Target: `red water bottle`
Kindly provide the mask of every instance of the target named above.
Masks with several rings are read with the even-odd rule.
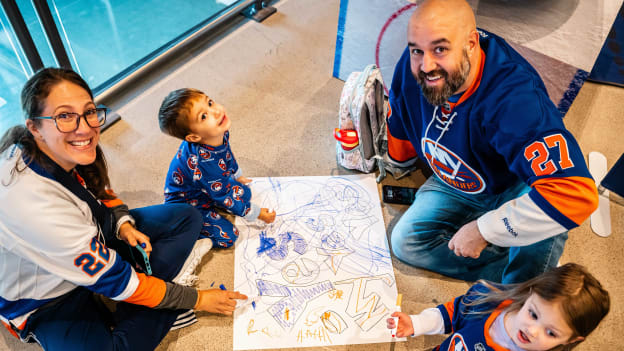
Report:
[[[341,143],[341,147],[346,151],[351,150],[358,146],[359,142],[358,134],[356,130],[348,129],[342,130],[335,127],[334,134],[335,139]]]

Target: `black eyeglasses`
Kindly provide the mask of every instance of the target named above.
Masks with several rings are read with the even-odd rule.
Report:
[[[107,108],[94,108],[86,111],[82,114],[74,113],[71,112],[63,113],[53,116],[32,117],[31,119],[50,119],[54,120],[56,126],[59,131],[63,133],[68,133],[73,132],[78,129],[81,117],[83,117],[89,127],[96,128],[104,125],[106,118],[106,114]]]

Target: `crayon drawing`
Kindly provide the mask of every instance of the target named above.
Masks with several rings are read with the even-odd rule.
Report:
[[[234,349],[288,348],[384,342],[392,341],[385,320],[394,311],[397,292],[375,177],[371,175],[350,176],[257,178],[252,181],[253,201],[260,206],[275,209],[277,214],[275,222],[267,225],[247,222],[237,217],[237,224],[240,234],[235,247],[235,289],[249,296],[249,300],[239,306],[234,314]]]

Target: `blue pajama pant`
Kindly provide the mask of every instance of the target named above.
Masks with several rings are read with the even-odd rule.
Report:
[[[501,247],[489,244],[477,259],[456,256],[448,247],[448,243],[452,237],[463,225],[500,206],[506,202],[528,192],[530,188],[521,182],[499,195],[480,194],[474,195],[467,195],[452,189],[433,174],[418,191],[414,202],[395,225],[391,235],[392,249],[397,258],[409,264],[455,278],[470,281],[481,279],[507,284],[523,282],[548,270],[556,265],[562,253],[567,236],[567,231],[555,236],[528,246],[518,247]]]
[[[228,220],[220,215],[214,208],[200,208],[200,212],[202,213],[204,221],[200,236],[210,238],[213,243],[213,247],[217,247],[228,248],[232,246],[239,236],[239,233],[235,226]]]
[[[87,288],[78,287],[57,303],[38,310],[29,318],[21,337],[32,333],[45,350],[154,350],[170,329],[181,310],[154,309],[122,302],[118,303],[116,311],[112,314],[95,302],[93,295]],[[202,222],[199,212],[189,205],[183,204],[165,204],[131,210],[130,214],[135,218],[137,229],[150,237],[153,250],[150,259],[153,275],[170,282],[179,272],[199,235]]]

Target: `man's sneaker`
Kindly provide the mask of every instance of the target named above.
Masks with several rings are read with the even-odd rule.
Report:
[[[212,239],[201,239],[196,241],[192,250],[178,274],[172,281],[174,283],[186,286],[192,286],[198,280],[197,276],[193,274],[197,266],[201,261],[203,257],[212,247]]]
[[[193,324],[197,322],[197,319],[193,309],[185,311],[179,314],[176,320],[170,329],[170,331],[179,329]]]

